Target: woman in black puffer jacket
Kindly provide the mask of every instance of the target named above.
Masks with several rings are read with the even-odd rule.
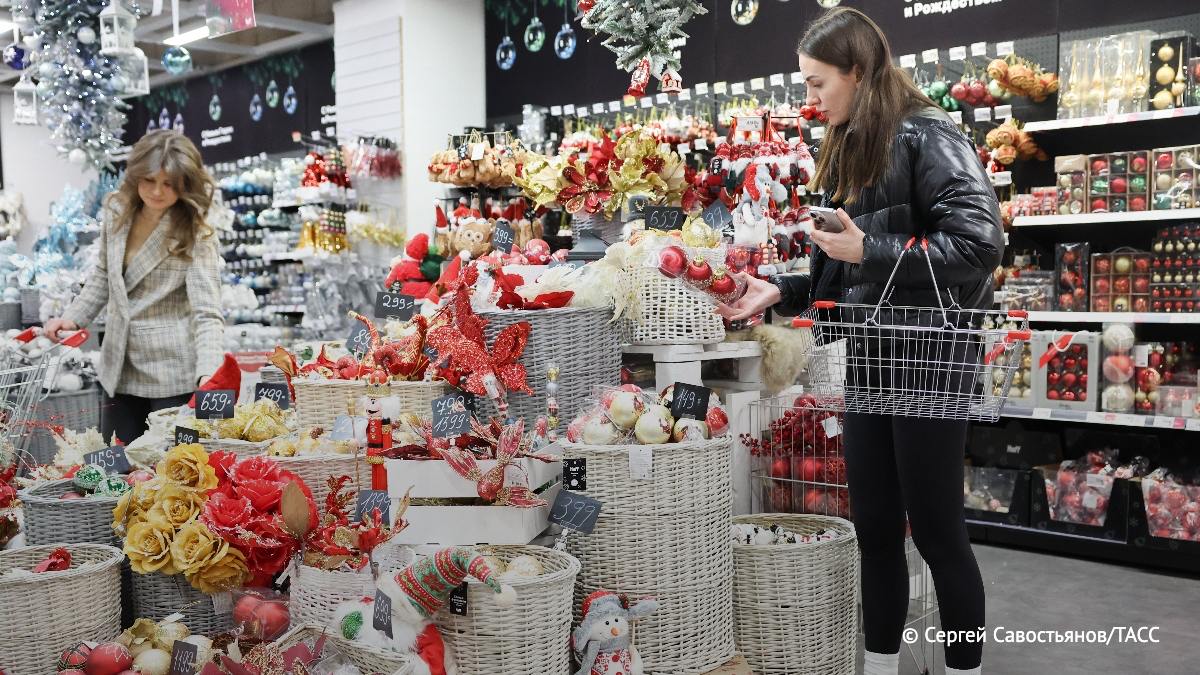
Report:
[[[743,275],[749,290],[738,302],[718,310],[729,319],[747,318],[772,305],[785,315],[801,312],[815,299],[875,305],[908,240],[923,237],[945,304],[955,301],[966,310],[992,308],[992,271],[1000,262],[1004,244],[996,198],[974,148],[944,112],[918,90],[906,74],[892,65],[888,42],[876,24],[858,10],[839,7],[815,22],[799,42],[799,64],[808,88],[807,100],[830,119],[826,136],[819,149],[815,181],[844,228],[840,233],[813,231],[814,250],[809,275],[779,275],[766,282]],[[907,616],[909,583],[904,550],[906,515],[914,541],[932,573],[945,631],[957,634],[946,646],[946,673],[980,673],[985,592],[964,522],[962,490],[966,421],[846,413],[844,439],[850,500],[861,552],[863,614],[866,651],[865,675],[896,675],[901,634]],[[937,307],[924,253],[904,256],[896,275],[891,305]]]

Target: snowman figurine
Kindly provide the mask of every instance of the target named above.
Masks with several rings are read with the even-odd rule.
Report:
[[[606,590],[599,590],[586,597],[582,606],[583,620],[572,636],[573,645],[580,657],[580,668],[574,675],[644,675],[643,662],[632,643],[632,621],[657,611],[658,601],[651,599],[640,600],[631,605],[626,597]]]

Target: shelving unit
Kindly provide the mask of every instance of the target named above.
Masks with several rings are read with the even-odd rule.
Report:
[[[1092,127],[1136,123],[1193,116],[1200,115],[1200,106],[1189,107],[1161,110],[1112,114],[1079,118],[1046,120],[1029,122],[1024,125],[1024,129],[1031,133],[1053,131],[1086,127]]]
[[[1200,324],[1200,313],[1158,313],[1136,312],[1076,312],[1054,311],[1029,311],[1029,320],[1033,323],[1116,323],[1121,322],[1137,324],[1172,324],[1177,325]]]
[[[1006,418],[1041,419],[1076,423],[1080,422],[1118,426],[1175,430],[1200,431],[1200,418],[1189,418],[1153,415],[1142,415],[1093,411],[1064,410],[1047,408],[1029,408],[1007,405],[1002,409],[1001,416]]]
[[[1067,215],[1027,216],[1018,216],[1013,221],[1013,228],[1032,227],[1047,227],[1052,226],[1127,223],[1161,222],[1200,219],[1200,208],[1191,208],[1187,209],[1159,210],[1128,212],[1087,213]]]

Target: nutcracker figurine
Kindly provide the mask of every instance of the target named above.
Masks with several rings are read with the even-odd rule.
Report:
[[[371,465],[371,489],[387,491],[387,476],[384,464],[388,451],[392,449],[392,431],[390,418],[384,416],[384,401],[390,393],[387,385],[369,386],[363,400],[363,410],[367,417],[366,434],[366,462]]]

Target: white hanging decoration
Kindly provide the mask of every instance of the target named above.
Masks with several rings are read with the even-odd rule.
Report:
[[[23,77],[13,88],[14,98],[14,123],[22,125],[35,125],[39,124],[38,115],[38,106],[37,87],[27,77]]]
[[[136,16],[123,6],[120,0],[110,0],[109,5],[100,12],[101,44],[101,53],[110,56],[115,56],[129,54],[135,50],[135,33],[137,22]]]
[[[136,97],[149,94],[150,90],[148,58],[141,49],[136,47],[128,54],[116,57],[120,67],[120,72],[125,81],[125,86],[119,94],[122,98]]]

